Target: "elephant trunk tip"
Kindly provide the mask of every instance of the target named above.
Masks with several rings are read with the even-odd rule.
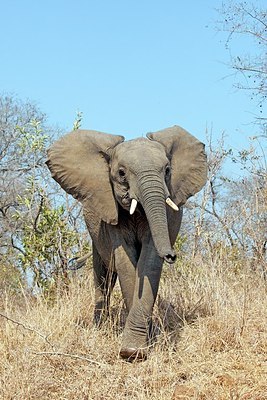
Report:
[[[174,251],[172,251],[168,252],[168,253],[163,256],[165,257],[163,257],[166,262],[170,264],[173,264],[175,262],[177,257]]]

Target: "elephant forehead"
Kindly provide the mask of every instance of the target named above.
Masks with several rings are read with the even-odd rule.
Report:
[[[153,160],[160,163],[160,164],[166,162],[166,156],[165,149],[160,143],[143,138],[139,138],[129,141],[123,142],[117,146],[116,146],[114,154],[114,159],[117,159],[117,161],[124,163],[136,161],[139,162],[144,159],[152,162]]]

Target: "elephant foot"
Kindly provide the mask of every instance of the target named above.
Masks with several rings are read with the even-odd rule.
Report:
[[[120,354],[121,358],[122,358],[129,362],[140,361],[145,361],[147,358],[147,350],[145,349],[127,348],[123,348],[120,350]]]

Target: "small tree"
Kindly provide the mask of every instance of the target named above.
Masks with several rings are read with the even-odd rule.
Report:
[[[48,288],[58,282],[66,272],[67,260],[77,253],[88,251],[87,234],[79,221],[80,207],[77,202],[67,199],[57,184],[52,181],[50,174],[45,164],[46,156],[46,150],[54,134],[45,126],[45,118],[32,103],[24,103],[8,96],[0,98],[0,140],[1,150],[0,211],[0,229],[1,233],[0,244],[1,263],[2,267],[15,271],[21,276],[27,276],[27,281],[44,289]],[[81,114],[77,123],[81,122]]]

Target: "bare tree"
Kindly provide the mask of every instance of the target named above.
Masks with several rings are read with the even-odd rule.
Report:
[[[263,105],[267,98],[267,86],[266,82],[267,76],[267,60],[266,56],[267,48],[267,9],[263,9],[257,6],[255,2],[241,1],[243,2],[233,1],[223,3],[221,9],[219,9],[220,19],[217,23],[217,27],[222,31],[227,32],[227,36],[225,45],[229,52],[230,58],[230,65],[233,70],[237,72],[238,76],[237,88],[248,90],[253,98],[258,98],[259,105],[261,114]],[[246,50],[242,50],[249,44],[253,44],[253,54],[248,53]]]

